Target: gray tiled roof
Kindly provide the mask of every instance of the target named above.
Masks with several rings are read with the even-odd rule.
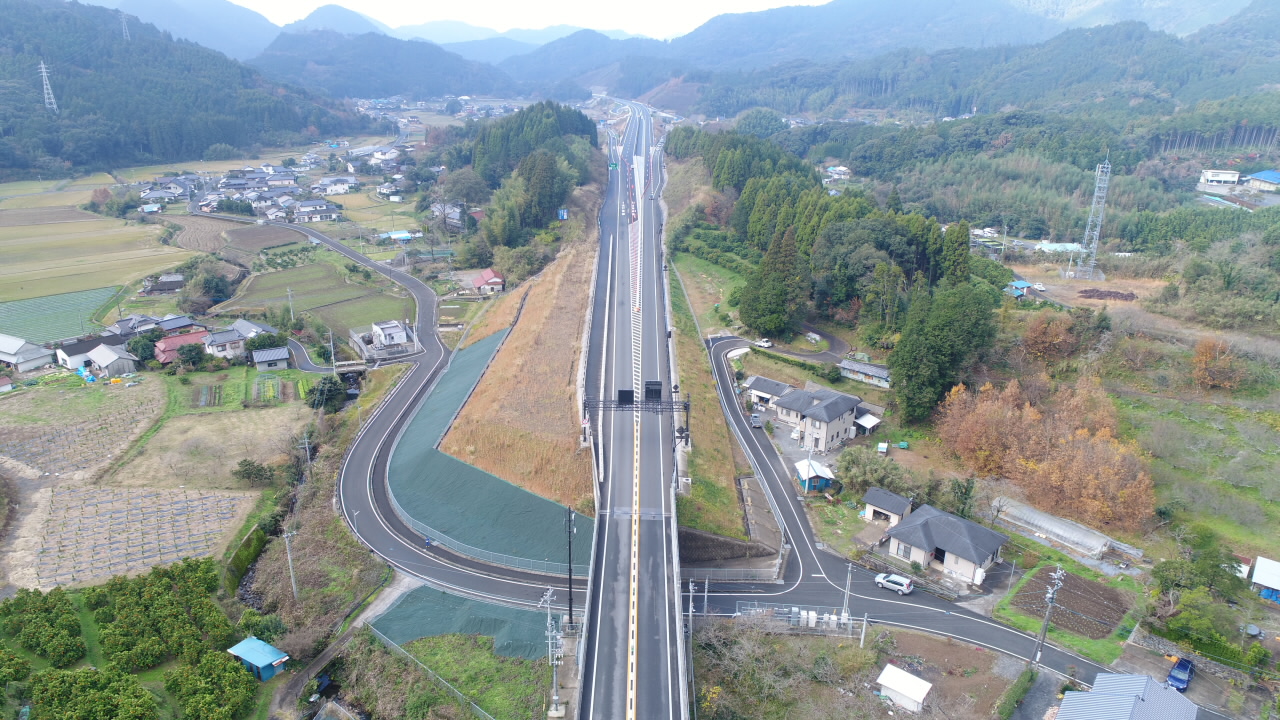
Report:
[[[242,336],[249,337],[262,333],[275,334],[279,332],[274,328],[264,323],[255,322],[247,319],[242,318],[237,320],[231,325],[231,329],[238,331]]]
[[[904,515],[910,506],[910,500],[898,494],[879,487],[870,487],[861,500],[866,503],[899,515]]]
[[[287,347],[276,347],[253,351],[253,360],[255,363],[281,360],[287,360],[289,356],[289,351]]]
[[[1068,691],[1065,695],[1057,716],[1058,720],[1196,720],[1198,707],[1178,691],[1145,675],[1098,673],[1091,692]]]
[[[874,377],[882,378],[886,380],[890,379],[890,372],[888,367],[874,364],[847,360],[842,360],[839,364],[840,368]]]
[[[205,340],[205,345],[214,345],[218,344],[236,342],[244,339],[244,336],[238,331],[234,329],[212,332]]]
[[[194,325],[194,321],[188,316],[177,316],[179,317],[168,318],[160,321],[158,325],[162,330],[166,331],[187,327]]]
[[[923,505],[897,525],[890,529],[888,534],[902,542],[929,552],[937,548],[981,565],[998,552],[1008,537],[970,521],[940,510],[929,505]]]
[[[744,387],[765,394],[777,397],[781,396],[793,388],[789,385],[785,383],[760,376],[750,376],[743,384]]]
[[[62,352],[69,357],[85,354],[99,345],[122,345],[128,340],[120,335],[105,335],[107,336],[94,337],[78,342],[62,344],[61,348]]]
[[[775,401],[774,405],[799,413],[805,417],[822,422],[831,422],[848,413],[852,413],[861,401],[859,397],[824,389],[814,390],[804,390],[794,389]]]

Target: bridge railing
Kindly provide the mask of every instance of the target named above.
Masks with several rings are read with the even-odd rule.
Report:
[[[548,561],[541,561],[484,550],[456,540],[413,518],[400,506],[393,493],[387,492],[394,511],[401,521],[435,545],[439,545],[460,555],[486,563],[542,574],[568,576],[570,564]],[[586,577],[590,570],[589,566],[573,564],[573,572],[575,576]]]

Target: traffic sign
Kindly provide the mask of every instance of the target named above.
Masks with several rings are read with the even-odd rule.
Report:
[[[619,167],[617,163],[609,163],[609,169],[611,170],[615,170]]]

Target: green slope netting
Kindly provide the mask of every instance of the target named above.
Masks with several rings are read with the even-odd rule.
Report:
[[[478,342],[456,354],[450,366],[408,426],[394,450],[389,467],[389,487],[394,498],[407,515],[455,541],[487,551],[535,561],[566,562],[565,508],[443,453],[435,448],[505,336],[504,332]],[[590,561],[593,520],[580,516],[575,519],[574,565],[587,565]]]
[[[422,587],[404,596],[393,607],[373,621],[374,627],[389,639],[401,646],[420,638],[452,634],[480,635],[494,638],[495,652],[499,655],[537,659],[546,657],[546,615],[542,612],[515,609],[457,597],[428,587]]]

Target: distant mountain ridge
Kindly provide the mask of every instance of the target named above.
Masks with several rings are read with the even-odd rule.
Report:
[[[482,39],[461,42],[441,43],[440,47],[457,54],[469,60],[497,65],[509,57],[526,54],[536,49],[538,45],[522,42],[505,37],[491,37]]]
[[[270,77],[306,88],[321,90],[335,97],[384,97],[400,94],[429,97],[451,94],[503,94],[516,92],[517,87],[510,77],[491,65],[470,61],[435,44],[423,40],[408,41],[373,32],[357,35],[349,35],[329,30],[301,33],[282,33],[264,52],[248,62]]]
[[[357,12],[336,4],[329,4],[317,8],[304,18],[286,25],[282,28],[283,32],[296,34],[310,31],[327,30],[350,35],[358,35],[367,33],[392,34],[392,29],[383,23]]]

